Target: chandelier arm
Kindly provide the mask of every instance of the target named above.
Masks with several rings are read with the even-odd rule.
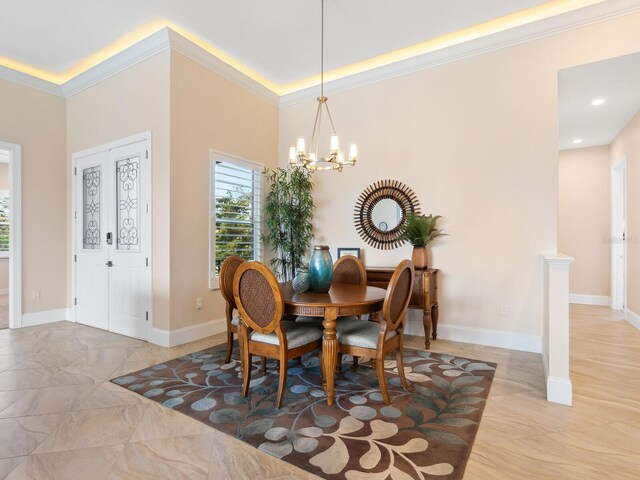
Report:
[[[318,106],[319,113],[317,123],[317,133],[315,141],[315,153],[316,159],[319,159],[320,148],[319,147],[319,140],[320,134],[322,127],[322,101]]]
[[[318,139],[318,135],[320,127],[321,122],[322,110],[321,112],[322,107],[322,103],[320,101],[318,104],[314,126],[309,146],[309,155],[314,147],[314,141],[316,144],[315,149],[316,157],[318,152],[318,145],[317,147]]]
[[[326,110],[329,120],[332,130],[333,134],[336,135],[337,135],[336,131],[331,114],[329,108],[328,104],[329,103],[325,102],[325,106]]]

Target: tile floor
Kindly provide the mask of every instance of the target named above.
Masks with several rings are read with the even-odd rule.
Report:
[[[8,328],[9,324],[9,318],[8,294],[0,295],[0,330]]]
[[[222,334],[187,345],[169,349],[68,322],[18,330],[0,330],[0,479],[129,479],[304,479],[317,478],[293,466],[273,458],[200,423],[110,383],[108,379],[224,341]],[[571,311],[572,371],[575,405],[571,408],[547,403],[544,399],[544,382],[540,355],[445,341],[433,342],[433,350],[497,362],[499,367],[464,479],[637,479],[640,466],[640,333],[607,308],[574,306]],[[421,338],[408,338],[408,346],[420,348]]]

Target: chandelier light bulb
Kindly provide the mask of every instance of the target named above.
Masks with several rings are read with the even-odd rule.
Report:
[[[352,143],[350,144],[349,155],[349,160],[353,162],[358,159],[358,148],[356,143]]]
[[[339,150],[339,140],[337,135],[333,134],[330,138],[330,152],[333,156],[333,154],[337,154]]]
[[[298,137],[297,140],[297,153],[298,155],[305,154],[306,150],[305,142],[305,138],[303,137]]]

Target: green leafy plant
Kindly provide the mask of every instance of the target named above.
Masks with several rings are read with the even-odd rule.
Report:
[[[264,174],[269,182],[269,188],[264,205],[264,212],[266,220],[266,233],[262,235],[263,241],[275,252],[275,257],[270,262],[271,267],[284,282],[292,280],[297,269],[303,266],[303,261],[312,241],[312,219],[314,206],[312,192],[311,172],[301,168],[294,168],[290,170],[279,168],[273,171],[265,170]]]
[[[404,239],[416,247],[424,247],[436,238],[440,236],[447,235],[440,229],[436,228],[437,221],[442,217],[439,215],[419,215],[415,213],[410,213],[407,218],[404,230]]]
[[[253,232],[254,226],[252,222],[253,214],[253,199],[252,194],[241,187],[237,187],[227,192],[225,196],[216,199],[215,207],[217,219],[224,218],[230,221],[216,221],[216,239],[224,239],[216,244],[216,274],[218,274],[222,263],[228,256],[237,255],[246,259],[254,258]]]

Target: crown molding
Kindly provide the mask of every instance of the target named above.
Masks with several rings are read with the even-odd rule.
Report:
[[[449,63],[497,50],[551,36],[640,11],[640,3],[636,0],[610,0],[605,2],[493,34],[456,45],[366,71],[324,83],[325,94],[336,93],[419,71],[433,68]],[[318,93],[318,85],[280,96],[280,108],[317,98]]]
[[[173,49],[244,89],[275,106],[284,107],[315,98],[318,92],[318,86],[308,88],[281,96],[233,67],[168,27],[165,27],[152,35],[60,85],[6,67],[0,66],[0,78],[55,95],[68,98],[112,76],[169,48]],[[473,40],[325,83],[325,93],[334,93],[378,82],[445,64],[511,46],[524,43],[640,11],[640,0],[609,0],[597,4]]]
[[[80,74],[64,83],[61,88],[64,96],[68,98],[101,82],[112,76],[165,50],[170,48],[170,37],[168,28],[163,28],[157,32]]]
[[[264,100],[275,106],[279,106],[280,99],[279,95],[236,69],[225,62],[171,29],[168,29],[171,48],[217,74]]]
[[[0,66],[0,79],[8,81],[24,86],[29,87],[51,94],[62,97],[65,97],[60,86],[54,83],[2,66]]]
[[[11,75],[9,80],[38,88],[68,98],[81,92],[153,56],[170,48],[182,54],[235,84],[275,106],[279,106],[279,96],[275,93],[268,89],[171,29],[166,27],[157,32],[71,79],[60,86],[17,71],[2,67],[0,68],[7,71],[7,76]],[[0,79],[3,73],[0,69]]]

